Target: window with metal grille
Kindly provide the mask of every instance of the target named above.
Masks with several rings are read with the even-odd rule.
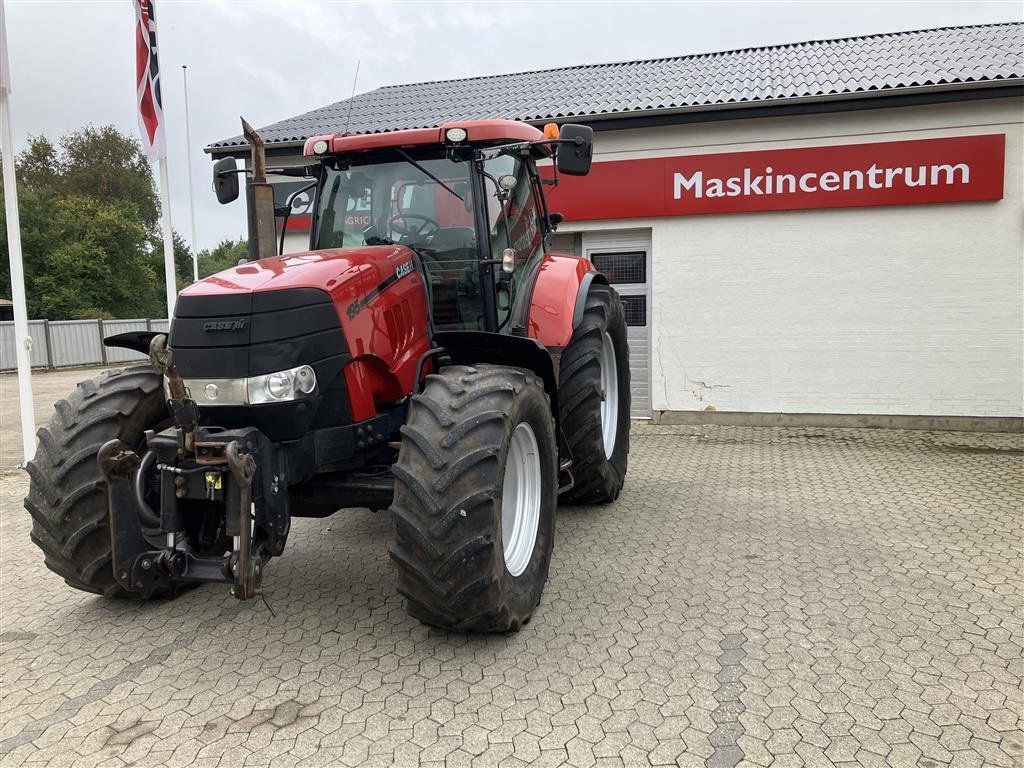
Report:
[[[628,326],[646,326],[646,296],[640,295],[624,295],[620,297],[622,302],[626,324]]]
[[[646,253],[642,251],[635,252],[623,252],[595,253],[591,255],[592,261],[599,271],[603,273],[611,284],[646,283]]]

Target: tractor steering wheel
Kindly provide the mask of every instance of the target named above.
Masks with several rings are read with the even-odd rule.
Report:
[[[434,234],[441,229],[439,223],[428,216],[415,213],[402,213],[392,216],[387,223],[390,229],[405,237],[425,237]],[[419,221],[419,227],[414,222],[410,223],[410,219]]]

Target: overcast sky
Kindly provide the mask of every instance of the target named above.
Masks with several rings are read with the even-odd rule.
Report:
[[[730,2],[500,2],[486,3],[212,2],[157,0],[164,102],[167,123],[174,228],[190,237],[186,162],[193,167],[199,248],[212,246],[225,237],[240,237],[246,229],[242,204],[218,207],[210,190],[210,162],[201,147],[239,133],[239,114],[259,127],[348,97],[356,64],[361,59],[357,90],[362,93],[384,85],[589,63],[659,57],[808,40],[942,26],[1022,20],[1022,2]],[[134,78],[133,11],[129,0],[53,2],[2,0],[6,5],[13,93],[11,98],[16,150],[23,148],[29,135],[56,137],[88,123],[114,125],[125,132],[137,132]],[[188,65],[192,147],[186,148],[181,65]]]

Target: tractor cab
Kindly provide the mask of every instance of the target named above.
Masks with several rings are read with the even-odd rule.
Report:
[[[524,324],[531,282],[540,265],[549,237],[562,217],[548,212],[543,185],[557,183],[557,174],[582,175],[589,171],[592,149],[592,129],[579,125],[547,126],[544,132],[526,124],[505,120],[451,122],[441,127],[362,135],[335,134],[310,138],[305,145],[305,155],[320,162],[303,169],[315,179],[315,205],[310,240],[311,251],[396,244],[411,249],[427,284],[432,328],[436,331],[483,331],[511,333]],[[537,161],[553,160],[557,173],[545,180],[538,171]],[[233,167],[215,169],[215,176],[234,172]]]

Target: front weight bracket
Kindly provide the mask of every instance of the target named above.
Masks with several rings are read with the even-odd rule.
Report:
[[[114,439],[102,445],[97,455],[97,463],[107,482],[108,494],[108,524],[111,543],[113,574],[119,586],[127,591],[149,595],[161,589],[169,589],[173,586],[169,576],[157,563],[158,551],[151,551],[143,535],[137,512],[137,502],[132,485],[132,475],[140,465],[140,458],[120,440]]]

